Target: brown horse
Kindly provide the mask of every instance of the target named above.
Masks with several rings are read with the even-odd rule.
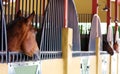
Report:
[[[38,54],[39,52],[39,51],[35,37],[35,29],[33,28],[31,22],[32,24],[32,19],[33,19],[35,14],[33,10],[33,13],[28,16],[27,18],[23,17],[22,16],[21,11],[18,11],[18,12],[15,17],[15,20],[8,24],[7,31],[8,46],[8,50],[14,52],[21,52],[31,57],[34,55],[32,54]]]

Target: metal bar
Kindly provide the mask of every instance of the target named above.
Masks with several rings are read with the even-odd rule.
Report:
[[[55,51],[55,44],[54,46],[55,42],[55,37],[54,39],[55,35],[55,25],[54,27],[55,23],[55,15],[54,17],[55,13],[54,11],[52,15],[53,17],[52,21],[53,20],[52,22],[54,23],[52,24],[53,30],[52,28],[53,32],[52,31],[53,35],[52,38],[53,36],[52,40],[52,44],[53,48],[52,47],[53,50],[51,51]],[[55,5],[54,1],[56,0],[53,0],[51,4],[53,4],[53,7],[51,9],[53,12],[55,9]]]
[[[47,16],[48,14],[47,13],[49,5],[50,5],[48,1],[48,3],[46,7],[45,14],[46,14],[43,18],[42,23],[42,33],[40,46],[41,51],[46,51],[46,36],[45,38],[46,34],[45,36],[46,28],[46,22]]]
[[[8,0],[8,23],[11,21],[9,20],[10,18],[10,0]]]
[[[62,53],[62,51],[42,51],[41,54],[49,54],[50,53],[55,54]]]
[[[46,26],[46,35],[45,33],[46,37],[46,50],[49,51],[49,19],[50,21],[49,16],[49,11],[48,9],[47,13]],[[45,5],[43,6],[44,8],[45,11]],[[45,2],[46,2],[46,1],[45,0]],[[45,15],[45,14],[44,13],[44,15]]]
[[[79,18],[79,22],[81,22],[80,19],[80,14],[78,14]]]
[[[50,18],[51,16],[50,20],[51,19],[50,23],[51,21],[51,34],[50,32],[51,38],[50,42],[51,46],[50,44],[51,48],[50,46],[50,51],[53,51],[54,47],[53,49],[54,45],[53,47],[53,38],[54,40],[53,36],[54,38],[53,33],[54,33],[53,24],[54,24],[53,19],[54,18],[53,15],[54,14],[53,9],[54,5],[52,0],[51,0],[50,4],[51,6],[50,7],[50,11],[49,9],[50,13]],[[52,57],[52,56],[51,55],[51,57]]]
[[[39,27],[38,26],[37,21],[38,23],[38,0],[36,0],[36,17],[35,21],[36,23],[35,28]]]
[[[29,0],[26,0],[26,1],[25,5],[26,3],[25,10],[25,18],[27,15],[27,11],[28,7],[27,7],[28,5],[27,1]]]
[[[30,15],[31,5],[31,0],[29,0],[29,13]]]
[[[54,10],[56,10],[55,14],[54,13],[55,18],[54,16],[55,20],[54,26],[55,28],[55,42],[54,47],[55,45],[55,51],[57,51],[58,47],[58,31],[57,26],[58,24],[57,23],[58,21],[57,20],[58,16],[57,11],[58,13],[57,9],[60,7],[56,4],[58,0],[54,0],[55,8]],[[57,6],[58,6],[58,7],[57,8]],[[56,56],[55,55],[55,57],[56,57]]]
[[[49,7],[48,11],[49,15],[49,51],[53,50],[52,49],[52,41],[51,43],[52,39],[52,23],[53,25],[52,18],[53,18],[52,13],[54,11],[50,10],[52,9],[52,1],[49,2]]]
[[[8,61],[9,58],[7,58],[8,57],[8,53],[7,48],[8,50],[7,45],[7,35],[6,28],[6,24],[4,16],[3,17],[4,26],[3,24],[4,28],[4,44],[5,48],[4,49],[6,52],[6,61]]]
[[[34,10],[34,0],[33,1],[33,5],[32,9]]]
[[[2,30],[1,28],[0,30],[0,43],[1,41],[0,46],[0,52],[2,50]],[[1,14],[0,19],[1,20],[3,20],[2,19],[2,9],[0,9],[0,16]],[[1,23],[0,27],[2,28],[2,21],[1,21],[0,21],[0,25]],[[1,54],[2,53],[0,53],[0,54]]]
[[[58,42],[57,40],[58,44],[58,50],[56,51],[60,51],[60,36],[61,38],[60,33],[60,27],[61,29],[60,24],[61,26],[59,19],[60,21],[60,5],[57,9],[57,15],[58,15],[57,19],[57,23],[56,26],[57,24],[58,36]],[[58,0],[57,0],[56,5],[60,4],[58,2]]]
[[[48,16],[46,17],[48,18],[47,21],[47,34],[46,32],[47,36],[47,51],[50,51],[50,39],[51,39],[50,35],[50,31],[51,21],[50,16],[51,18],[50,14],[51,14],[50,10],[51,8],[51,4],[50,4],[47,12]],[[47,58],[48,58],[48,57],[47,56]]]
[[[13,0],[12,1],[11,12],[11,22],[13,19]]]
[[[19,58],[18,60],[19,54],[16,54],[16,62],[18,62]]]
[[[43,48],[44,47],[43,51],[47,51],[46,48],[47,50],[46,45],[46,36],[47,38],[46,34],[46,30],[47,32],[46,27],[46,25],[47,21],[46,23],[47,19],[46,21],[47,17],[47,13],[45,17],[44,15],[45,19],[44,26],[44,39],[43,44],[44,42],[43,46],[44,44]]]
[[[39,28],[43,27],[41,26],[42,22],[41,10],[41,4],[42,6],[41,0],[40,1],[39,12]]]
[[[32,7],[32,11],[34,11],[34,0],[32,0],[32,5],[33,3]],[[34,18],[32,22],[33,24],[34,22]]]
[[[80,14],[81,18],[81,22],[83,23],[83,14]]]
[[[82,23],[84,19],[83,17],[83,14],[81,14],[81,19]]]
[[[52,16],[52,9],[51,11],[52,6],[51,2],[53,1],[50,1],[49,10],[48,8],[49,18],[49,48],[48,46],[50,52],[52,49],[52,20],[51,22]]]
[[[15,54],[12,54],[12,62],[15,62]]]
[[[3,20],[3,11],[1,9],[1,17],[2,15],[1,20],[2,18],[1,25],[2,23],[1,30],[1,50],[3,53],[3,23],[4,25]]]
[[[19,57],[20,60],[18,61],[22,61],[22,54],[18,54],[20,55],[20,59]]]
[[[58,11],[54,12],[53,16],[54,20],[52,21],[54,21],[53,28],[54,32],[53,30],[54,35],[53,33],[54,36],[53,37],[54,45],[53,43],[54,49],[53,51],[56,51],[56,37],[57,39],[56,32],[56,12]],[[54,4],[53,11],[56,10],[56,5],[55,1],[57,0],[54,0],[53,3]]]
[[[7,5],[5,5],[5,19],[7,23]],[[6,1],[8,0],[4,0]]]
[[[23,14],[24,11],[24,0],[22,0],[22,16],[24,13]]]

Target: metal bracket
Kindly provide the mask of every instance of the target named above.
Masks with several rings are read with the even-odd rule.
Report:
[[[84,74],[89,74],[89,67],[90,69],[89,61],[89,57],[82,57],[81,60],[81,73]]]
[[[12,63],[8,63],[8,74],[16,74],[15,69],[15,68],[25,66],[31,66],[36,65],[37,66],[36,73],[34,74],[42,74],[41,67],[41,61],[31,61],[29,62],[18,62]]]
[[[41,62],[39,62],[36,72],[36,74],[42,74],[41,67]]]
[[[14,66],[13,66],[10,64],[8,64],[8,74],[16,74],[15,71]]]

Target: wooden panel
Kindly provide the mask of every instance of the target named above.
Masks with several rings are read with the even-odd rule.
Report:
[[[70,74],[80,74],[80,57],[74,57],[76,58],[72,58],[71,63],[71,64],[69,72],[70,70]]]
[[[96,74],[96,56],[91,56],[89,57],[90,59],[90,74]]]
[[[42,74],[63,74],[63,59],[51,59],[49,60],[43,60],[41,64],[42,64]]]
[[[8,74],[8,65],[6,64],[0,64],[0,74]]]

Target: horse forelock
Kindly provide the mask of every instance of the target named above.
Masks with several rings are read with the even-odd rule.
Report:
[[[7,24],[7,29],[9,29],[16,25],[18,22],[23,22],[25,19],[25,17],[21,17],[14,19],[14,20]]]

